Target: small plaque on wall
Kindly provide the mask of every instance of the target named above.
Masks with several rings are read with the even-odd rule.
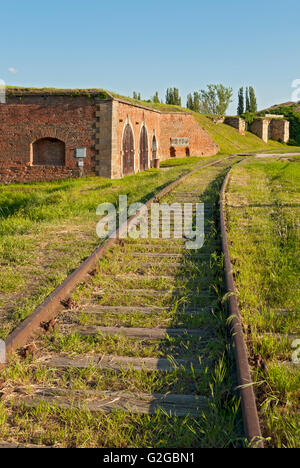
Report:
[[[185,146],[189,145],[189,138],[179,138],[175,137],[170,139],[171,143],[171,146]]]
[[[76,148],[75,151],[75,157],[78,158],[85,158],[86,156],[86,148]]]

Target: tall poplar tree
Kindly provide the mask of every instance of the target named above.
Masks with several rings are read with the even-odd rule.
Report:
[[[193,110],[196,112],[200,112],[200,93],[198,92],[194,92],[193,99]]]
[[[178,88],[168,88],[166,94],[166,104],[175,105],[181,106],[181,99],[180,97]]]
[[[250,112],[252,113],[256,113],[257,111],[257,100],[255,94],[255,92],[253,87],[249,87],[249,94],[250,108]]]
[[[242,86],[239,90],[238,99],[238,104],[237,113],[238,115],[242,115],[244,112],[244,104],[245,106],[244,99],[244,89]]]
[[[194,106],[193,97],[191,93],[189,93],[187,97],[187,108],[193,110],[194,110]]]
[[[156,91],[156,92],[152,99],[154,103],[160,103],[160,101],[158,91]]]
[[[246,112],[250,112],[250,106],[249,91],[247,86],[246,91]]]

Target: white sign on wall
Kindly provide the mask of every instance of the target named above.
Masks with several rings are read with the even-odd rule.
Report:
[[[85,158],[86,156],[86,148],[76,148],[75,153],[75,157],[78,158]]]
[[[189,145],[189,138],[181,138],[175,137],[170,139],[171,143],[171,146],[185,146]]]

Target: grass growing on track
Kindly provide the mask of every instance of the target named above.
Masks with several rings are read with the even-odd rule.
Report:
[[[219,158],[219,156],[208,158],[185,158],[178,167],[170,168],[166,171],[150,170],[118,180],[111,180],[95,177],[41,183],[15,184],[0,187],[0,338],[5,338],[12,329],[32,312],[68,275],[74,269],[99,246],[100,242],[96,235],[96,207],[103,202],[110,202],[117,204],[119,194],[127,194],[129,203],[147,200],[160,189],[194,167]]]
[[[300,371],[292,362],[293,350],[286,334],[299,334],[300,315],[299,260],[300,158],[294,155],[287,158],[258,159],[252,158],[234,168],[227,195],[227,216],[232,259],[234,266],[236,284],[239,292],[239,298],[255,379],[257,383],[256,388],[264,436],[269,438],[269,445],[273,447],[300,447],[300,407],[299,403]]]
[[[78,286],[73,295],[74,308],[61,314],[58,320],[59,330],[46,334],[37,341],[36,359],[12,363],[3,374],[8,388],[14,388],[19,384],[29,388],[34,383],[69,388],[142,392],[170,392],[210,396],[209,409],[198,418],[169,417],[162,410],[155,415],[138,415],[117,411],[107,415],[90,413],[85,411],[61,409],[41,403],[38,408],[12,407],[8,400],[3,412],[3,418],[7,418],[0,432],[0,439],[14,438],[19,441],[62,446],[132,447],[223,447],[243,445],[244,441],[241,437],[239,403],[233,392],[233,357],[226,326],[226,307],[221,302],[223,295],[222,257],[214,245],[218,238],[218,194],[227,163],[211,170],[199,171],[197,177],[191,179],[191,186],[199,188],[199,180],[203,182],[203,199],[215,206],[213,218],[207,228],[207,232],[211,238],[206,247],[212,256],[210,261],[203,261],[203,267],[196,258],[189,258],[179,269],[169,268],[168,262],[156,262],[156,275],[163,275],[163,265],[184,290],[184,301],[170,295],[168,301],[156,295],[150,299],[150,305],[163,305],[170,308],[170,328],[176,325],[180,312],[196,304],[192,294],[197,280],[206,291],[213,287],[217,305],[204,326],[211,326],[212,331],[209,335],[209,342],[203,344],[191,337],[164,339],[159,342],[106,337],[99,335],[88,337],[65,333],[64,326],[73,323],[81,309],[89,304],[128,304],[130,297],[124,297],[121,282],[115,279],[115,273],[122,274],[127,271],[127,267],[134,242],[128,242],[129,251],[125,254],[127,243],[117,245],[107,257],[101,260],[89,282]],[[200,371],[192,369],[186,370],[181,366],[170,373],[127,370],[113,371],[94,369],[45,369],[38,359],[39,355],[45,356],[54,353],[79,354],[83,352],[120,355],[161,356],[173,362],[175,357],[182,358],[189,355],[194,361],[202,357],[203,366]],[[151,279],[146,284],[151,290],[163,287],[173,289],[174,281],[165,280],[159,281]],[[123,282],[123,288],[140,287],[140,261],[135,264],[130,263],[130,267],[139,277],[135,282]],[[148,317],[139,315],[139,324],[144,327],[148,325]],[[120,315],[115,325],[122,326],[127,317]],[[114,290],[115,298],[107,295],[106,289]],[[194,322],[185,321],[187,328],[193,328]],[[143,303],[142,297],[136,296],[134,302]],[[146,274],[151,273],[152,269],[145,267]],[[130,315],[136,316],[133,310]]]
[[[239,402],[231,397],[231,378],[223,355],[215,366],[211,373],[201,374],[201,382],[198,376],[189,376],[191,385],[196,383],[196,389],[201,391],[205,381],[205,389],[211,398],[208,408],[199,418],[170,416],[162,410],[157,410],[156,415],[144,415],[134,414],[118,410],[109,414],[99,413],[95,414],[85,410],[73,409],[64,409],[42,402],[35,408],[29,408],[22,405],[14,407],[13,403],[5,406],[0,402],[0,439],[15,439],[22,443],[32,443],[59,447],[136,448],[148,447],[163,448],[178,448],[179,444],[181,448],[208,448],[229,447],[244,444],[244,440],[236,435],[236,421],[239,409]],[[167,388],[186,389],[186,377],[182,388],[182,373],[178,371],[168,375],[168,379],[164,381],[165,376],[155,374],[151,376],[135,372],[115,373],[96,375],[92,368],[77,376],[77,380],[70,374],[75,389],[80,381],[80,388],[86,388],[86,383],[97,382],[97,378],[114,387],[120,389],[120,382],[116,382],[117,377],[132,388],[138,385],[138,390],[153,388],[163,390]],[[17,383],[20,377],[23,384],[26,373],[32,374],[32,366],[29,361],[25,364],[15,364],[15,368],[11,367],[11,375]],[[52,379],[61,378],[50,371],[46,377],[43,370],[35,380],[47,382]],[[103,384],[99,383],[98,387],[103,389]],[[33,381],[31,375],[28,383]]]

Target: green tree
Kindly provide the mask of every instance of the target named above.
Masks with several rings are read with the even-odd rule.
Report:
[[[166,94],[166,104],[172,105],[176,105],[181,106],[181,99],[180,97],[178,88],[168,88]]]
[[[246,91],[246,112],[250,112],[250,106],[249,91],[247,86]]]
[[[256,113],[257,111],[257,100],[255,94],[254,88],[253,87],[249,87],[249,98],[250,112],[252,113]]]
[[[166,104],[170,104],[169,103],[171,99],[171,95],[169,87],[166,92],[166,98],[165,100]]]
[[[207,86],[207,90],[201,90],[199,96],[199,110],[204,113],[221,115],[225,115],[229,105],[232,100],[233,91],[231,87],[226,87],[221,84],[211,84]]]
[[[160,101],[159,96],[157,90],[154,96],[153,95],[152,101],[155,103],[160,103]]]
[[[133,98],[137,100],[138,98],[138,96],[136,92],[134,90],[133,94]]]
[[[196,112],[200,112],[200,93],[198,92],[194,92],[193,99],[193,110]]]
[[[200,110],[202,113],[209,114],[216,114],[217,110],[217,99],[216,92],[214,86],[215,85],[208,85],[206,90],[201,90],[200,93]]]
[[[194,104],[193,97],[191,93],[189,93],[187,97],[187,103],[186,107],[189,109],[194,110]]]
[[[238,104],[237,113],[238,115],[242,115],[244,112],[244,89],[242,86],[239,90],[238,99]]]

